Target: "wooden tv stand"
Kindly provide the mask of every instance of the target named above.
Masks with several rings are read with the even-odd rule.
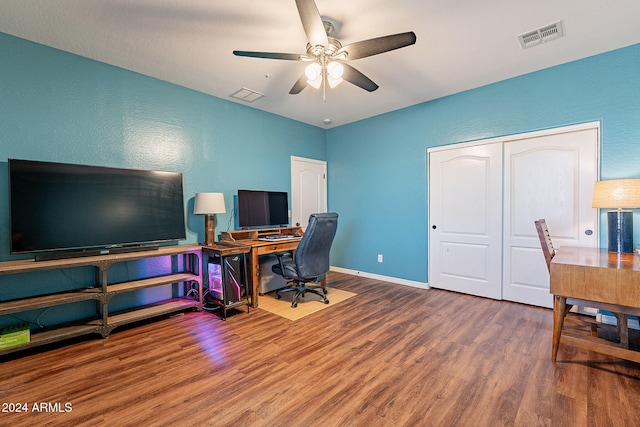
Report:
[[[9,275],[66,268],[93,266],[96,272],[96,283],[85,283],[70,291],[46,294],[6,301],[0,301],[0,316],[10,315],[31,310],[45,308],[82,301],[94,300],[96,304],[95,316],[70,323],[41,329],[32,329],[30,342],[0,349],[0,355],[83,335],[97,333],[106,338],[114,328],[130,323],[190,309],[202,310],[201,246],[192,244],[161,247],[152,251],[110,254],[104,255],[43,261],[23,260],[0,262],[0,274]],[[161,257],[171,256],[171,273],[164,275],[111,284],[108,280],[108,268],[114,264],[122,262]],[[181,283],[184,287],[184,292],[177,291],[171,299],[119,312],[110,312],[109,302],[115,295],[158,286]],[[197,292],[196,297],[189,297],[189,291]]]

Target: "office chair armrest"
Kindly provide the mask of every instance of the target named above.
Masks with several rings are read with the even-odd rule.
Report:
[[[280,267],[281,272],[284,274],[285,270],[285,268],[283,264],[283,258],[285,255],[289,255],[289,252],[277,252],[272,254],[278,258],[278,262]]]

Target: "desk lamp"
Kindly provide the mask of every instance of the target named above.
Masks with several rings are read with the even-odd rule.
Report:
[[[205,245],[210,246],[215,243],[215,213],[226,213],[223,193],[201,192],[203,193],[196,193],[194,207],[194,214],[205,214]]]
[[[596,181],[594,188],[592,207],[597,208],[617,208],[607,212],[608,232],[608,250],[611,252],[624,253],[631,253],[634,251],[633,244],[633,212],[627,209],[640,207],[640,179],[618,179],[612,180]]]

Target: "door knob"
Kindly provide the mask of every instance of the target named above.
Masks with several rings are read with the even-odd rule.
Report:
[[[432,229],[436,230],[435,229],[437,228],[436,225],[432,225]]]
[[[591,229],[587,229],[586,231],[585,229],[585,233],[587,236],[591,236],[593,233],[593,231]]]

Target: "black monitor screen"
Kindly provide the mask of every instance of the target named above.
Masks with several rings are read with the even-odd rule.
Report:
[[[284,192],[261,191],[247,190],[238,190],[238,225],[243,228],[254,227],[277,226],[287,225],[289,223],[288,212],[288,194]]]
[[[11,253],[19,253],[91,248],[105,248],[182,240],[186,238],[183,193],[182,173],[139,170],[9,159],[9,172]]]

